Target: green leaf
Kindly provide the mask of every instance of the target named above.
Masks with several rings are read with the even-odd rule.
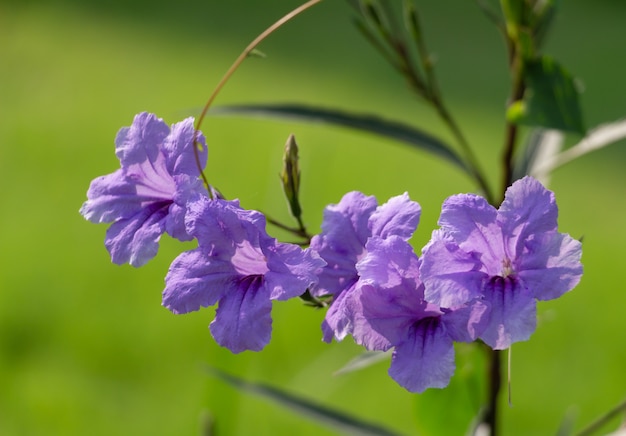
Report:
[[[369,423],[326,407],[315,404],[305,399],[298,397],[276,388],[258,383],[249,382],[212,367],[206,367],[206,371],[211,375],[216,377],[241,391],[254,394],[279,404],[313,420],[318,423],[322,423],[332,428],[345,434],[353,435],[374,436],[398,436],[398,434],[374,424]]]
[[[523,101],[518,101],[511,104],[507,112],[507,118],[514,123],[578,133],[584,135],[585,131],[578,97],[579,93],[575,85],[573,76],[550,57],[544,56],[537,59],[526,61],[525,82],[527,87]]]
[[[471,175],[466,165],[456,153],[445,143],[433,136],[403,123],[383,119],[373,115],[356,114],[332,109],[320,108],[294,104],[276,104],[274,105],[250,105],[224,106],[213,109],[209,112],[214,115],[238,115],[280,118],[330,124],[354,129],[396,140],[420,150],[426,151],[436,155],[459,167]]]

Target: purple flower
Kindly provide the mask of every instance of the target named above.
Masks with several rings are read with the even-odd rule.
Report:
[[[87,194],[88,200],[82,205],[80,212],[87,220],[97,223],[113,223],[106,232],[105,244],[114,263],[121,264],[128,262],[137,268],[154,257],[158,250],[158,241],[164,232],[175,238],[183,241],[192,239],[186,232],[184,224],[185,204],[192,195],[206,192],[200,181],[192,145],[194,132],[193,119],[189,118],[173,125],[171,129],[160,119],[148,112],[136,115],[131,126],[120,129],[115,140],[117,156],[121,164],[121,169],[93,180]],[[207,151],[203,136],[199,134],[197,140],[203,146],[200,155],[202,166],[206,165]]]
[[[369,350],[387,350],[394,347],[389,375],[399,384],[411,392],[421,392],[428,388],[442,388],[447,386],[455,368],[453,341],[472,342],[481,330],[486,306],[479,302],[459,307],[455,310],[443,309],[424,300],[424,286],[419,276],[419,261],[408,241],[396,236],[391,236],[386,239],[372,237],[367,244],[367,254],[357,265],[360,278],[349,302],[359,306],[353,309],[362,314],[352,333],[357,343],[364,345]]]
[[[411,201],[406,193],[392,198],[382,206],[378,206],[375,198],[355,191],[345,194],[338,205],[330,205],[325,208],[321,234],[313,237],[311,247],[328,263],[319,276],[319,283],[311,290],[314,296],[332,295],[334,299],[322,326],[324,341],[330,342],[334,336],[337,340],[341,340],[352,331],[355,315],[347,303],[347,298],[354,288],[359,278],[356,266],[357,262],[366,254],[366,243],[371,236],[385,238],[391,235],[396,235],[408,240],[418,225],[421,209],[418,203]]]
[[[198,240],[198,248],[183,253],[174,260],[166,277],[166,285],[163,295],[163,305],[176,314],[186,313],[219,303],[215,318],[210,326],[211,333],[218,343],[236,353],[246,350],[260,351],[269,342],[271,333],[271,300],[286,300],[303,294],[307,288],[317,281],[316,272],[326,264],[313,250],[304,250],[293,244],[279,243],[265,232],[265,218],[261,213],[240,208],[238,201],[210,200],[206,197],[199,197],[188,205],[186,220],[187,231]]]
[[[538,181],[529,176],[515,182],[507,191],[504,202],[497,211],[483,197],[468,194],[452,196],[445,201],[439,221],[441,229],[434,232],[432,241],[423,249],[421,276],[424,283],[426,300],[443,307],[452,307],[477,299],[486,303],[490,308],[487,326],[479,337],[494,349],[506,349],[514,342],[527,340],[536,328],[536,300],[548,300],[556,298],[575,287],[582,275],[581,254],[581,243],[568,235],[557,232],[557,218],[558,212],[553,193],[544,188]]]

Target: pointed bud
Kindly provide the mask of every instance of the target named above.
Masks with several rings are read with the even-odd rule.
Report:
[[[300,172],[298,162],[298,147],[296,143],[295,137],[292,133],[287,140],[283,157],[283,168],[280,176],[282,181],[283,189],[289,205],[291,213],[295,218],[299,220],[302,213],[299,201]]]

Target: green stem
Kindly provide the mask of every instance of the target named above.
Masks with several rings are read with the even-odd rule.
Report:
[[[497,436],[498,432],[498,398],[501,386],[502,375],[501,366],[501,352],[497,350],[493,350],[487,347],[488,357],[487,379],[488,383],[488,396],[487,407],[482,421],[489,427],[489,436]]]
[[[494,199],[493,195],[474,154],[469,144],[458,125],[440,99],[437,96],[436,99],[433,103],[435,106],[439,115],[452,132],[464,153],[467,162],[472,175],[479,186],[488,202],[493,204]]]
[[[413,37],[417,50],[418,56],[425,75],[425,84],[422,83],[421,78],[414,68],[409,68],[412,63],[408,55],[403,52],[398,53],[404,59],[407,66],[409,74],[413,73],[414,77],[409,79],[421,84],[423,89],[423,97],[434,106],[438,114],[450,130],[458,143],[469,167],[471,174],[483,192],[487,200],[491,203],[493,199],[489,186],[478,163],[478,161],[469,143],[463,134],[459,126],[445,105],[440,91],[434,70],[434,66],[425,43],[419,17],[416,9],[412,7],[412,3],[404,5],[410,9],[406,12],[409,18],[409,26],[412,31]]]
[[[508,122],[506,126],[504,149],[502,156],[503,178],[502,176],[501,192],[503,193],[502,200],[506,190],[513,182],[514,161],[515,149],[517,141],[518,131],[518,126],[512,122]],[[522,99],[525,91],[525,86],[523,78],[524,70],[523,60],[518,53],[514,53],[511,65],[513,80],[511,95],[509,99],[509,105],[517,101]]]

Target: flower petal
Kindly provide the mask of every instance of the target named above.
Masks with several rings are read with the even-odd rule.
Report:
[[[123,171],[120,169],[113,173],[103,176],[98,177],[92,181],[88,190],[87,195],[88,200],[81,207],[80,212],[86,219],[94,223],[108,223],[113,222],[119,219],[129,218],[137,214],[142,208],[142,199],[137,196],[135,184],[124,177]]]
[[[120,129],[115,139],[116,149],[116,155],[124,168],[130,165],[137,164],[147,161],[155,161],[159,152],[159,148],[163,141],[170,131],[168,125],[164,123],[162,119],[158,118],[153,114],[144,112],[135,116],[131,126]]]
[[[386,238],[391,235],[398,235],[408,240],[416,229],[419,223],[421,208],[418,203],[410,200],[408,194],[404,194],[390,198],[386,203],[378,207],[371,216],[369,220],[369,225],[372,236],[377,236],[382,238]]]
[[[308,288],[317,282],[317,274],[326,263],[319,256],[316,252],[310,249],[303,250],[295,244],[275,243],[272,247],[265,250],[267,261],[267,265],[269,270],[265,275],[266,285],[271,292],[270,299],[285,300],[302,295]]]
[[[396,346],[392,358],[389,374],[396,382],[411,392],[419,393],[429,388],[443,388],[447,386],[455,370],[453,341],[447,334],[439,318],[426,318],[413,326],[410,334],[406,341]]]
[[[510,241],[508,249],[511,256],[519,252],[520,245],[532,235],[556,231],[558,211],[553,193],[545,188],[542,184],[532,177],[527,176],[515,182],[507,189],[504,200],[498,211],[498,220],[506,237]]]
[[[356,343],[362,345],[367,349],[371,351],[375,350],[386,351],[394,346],[389,338],[379,332],[389,330],[394,340],[398,337],[403,338],[412,319],[412,318],[394,318],[390,319],[395,322],[393,326],[389,326],[388,310],[381,308],[382,314],[376,313],[375,308],[377,300],[380,296],[380,290],[367,282],[358,282],[353,292],[346,296],[346,306],[348,306],[351,317],[352,328],[351,332]],[[376,325],[378,320],[382,325]],[[373,328],[374,324],[378,328]]]
[[[261,255],[259,245],[261,239],[271,239],[265,232],[265,217],[258,212],[240,208],[238,200],[230,201],[216,199],[212,200],[204,196],[197,196],[187,204],[186,223],[187,231],[197,239],[200,246],[210,251],[213,255],[228,256],[233,256],[238,245],[245,243],[251,247],[256,247],[259,251],[259,258]]]
[[[338,341],[342,341],[347,335],[352,333],[354,322],[354,315],[352,310],[353,306],[349,296],[353,293],[356,282],[352,286],[337,295],[328,309],[324,320],[322,323],[323,341],[328,343],[332,342],[333,337]]]
[[[163,149],[167,157],[167,169],[171,175],[185,174],[198,177],[200,174],[193,149],[193,142],[195,129],[194,124],[194,119],[190,117],[173,125],[169,134],[164,140]],[[201,147],[198,151],[198,156],[200,160],[200,164],[202,168],[206,167],[208,152],[203,134],[199,132],[196,138],[197,145]]]
[[[202,307],[208,307],[214,305],[225,293],[236,292],[238,276],[234,270],[231,263],[227,260],[211,257],[203,249],[195,249],[181,254],[175,259],[170,267],[165,279],[166,286],[163,295],[162,304],[175,314],[181,314],[198,310]]]
[[[449,335],[454,341],[461,342],[472,342],[478,338],[484,331],[488,325],[490,312],[490,306],[486,302],[479,300],[475,300],[463,306],[454,309],[444,314],[442,317],[443,322]]]
[[[515,279],[507,279],[500,277],[494,277],[488,284],[485,293],[485,300],[491,306],[490,319],[480,338],[494,350],[506,349],[513,343],[529,339],[536,327],[536,301],[531,292]]]
[[[158,250],[158,242],[165,228],[165,222],[169,205],[166,201],[162,203],[155,203],[145,207],[132,217],[119,220],[112,224],[106,232],[105,245],[111,256],[112,262],[120,265],[127,262],[136,267],[142,266],[156,255]]]
[[[379,336],[383,336],[392,345],[404,340],[411,325],[423,317],[442,314],[437,309],[431,314],[427,312],[428,306],[423,297],[424,288],[419,278],[419,261],[410,244],[399,236],[391,236],[386,239],[373,237],[368,242],[367,247],[368,253],[357,265],[360,277],[357,287],[363,317],[366,322],[355,328],[353,335],[356,341],[371,350],[382,349]]]
[[[484,266],[480,260],[480,254],[474,252],[470,253],[463,251],[450,237],[441,230],[435,230],[432,239],[423,250],[422,262],[420,268],[420,275],[425,287],[425,300],[440,307],[451,308],[464,304],[480,296],[483,291],[483,286],[489,276],[483,271]]]
[[[583,268],[580,261],[582,253],[582,244],[568,235],[555,232],[551,232],[543,237],[527,241],[524,252],[516,264],[518,275],[528,289],[533,293],[534,297],[540,300],[548,300],[557,298],[574,288],[579,282],[582,276]]]
[[[490,275],[496,275],[500,271],[505,254],[504,252],[502,232],[496,221],[497,217],[497,210],[480,196],[471,194],[461,194],[450,197],[444,202],[439,220],[442,229],[451,236],[464,251],[480,253],[482,262]]]
[[[239,353],[246,350],[260,351],[268,344],[271,336],[271,328],[272,324],[271,313],[272,304],[269,298],[269,292],[263,284],[263,277],[248,277],[240,282],[237,289],[224,294],[220,300],[215,319],[210,323],[210,330],[217,343],[235,353]]]
[[[356,272],[355,264],[363,253],[366,242],[371,233],[368,227],[368,220],[377,206],[376,197],[365,195],[359,192],[353,191],[344,195],[339,204],[327,206],[324,211],[324,217],[322,225],[322,233],[313,237],[311,243],[311,248],[319,253],[322,258],[326,261],[327,265],[319,276],[319,282],[313,290],[313,296],[334,295],[353,285],[358,278]]]

